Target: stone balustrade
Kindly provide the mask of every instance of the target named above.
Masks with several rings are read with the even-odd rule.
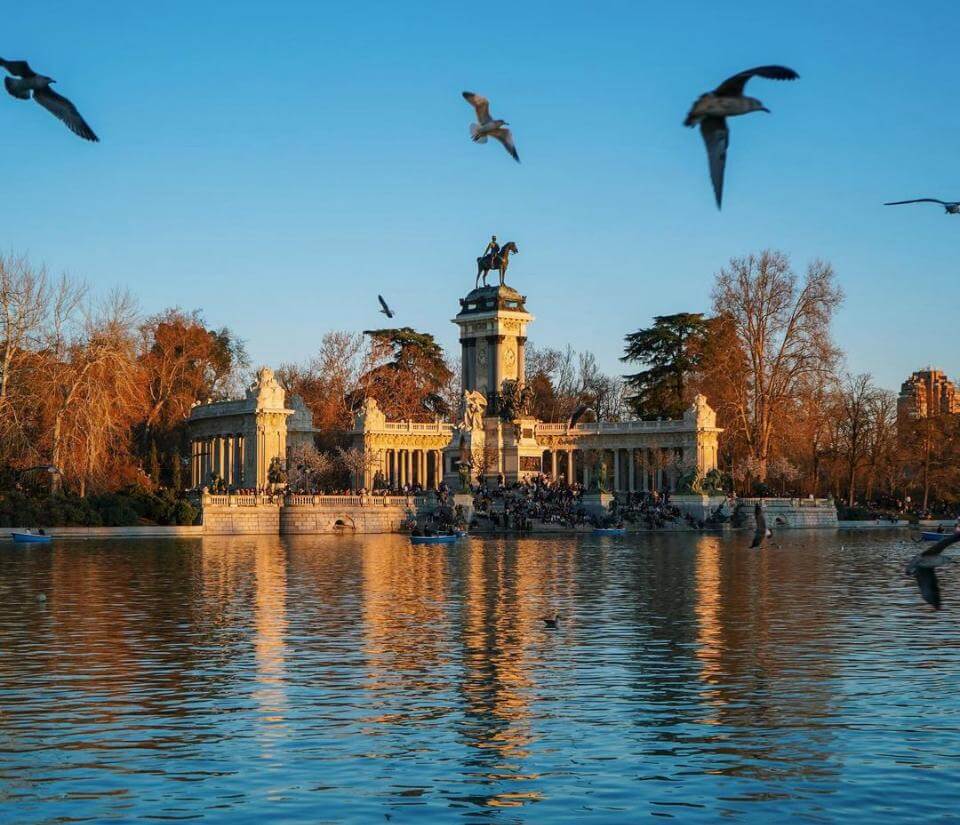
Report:
[[[537,435],[578,434],[608,434],[615,435],[622,434],[656,432],[676,432],[690,430],[690,424],[682,420],[664,420],[656,421],[633,420],[621,422],[595,422],[579,423],[572,427],[564,422],[539,422],[534,429]]]

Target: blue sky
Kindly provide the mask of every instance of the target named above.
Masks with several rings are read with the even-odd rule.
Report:
[[[714,273],[731,257],[770,247],[788,252],[799,269],[815,256],[832,261],[847,298],[834,329],[852,372],[868,372],[892,389],[911,371],[932,362],[960,379],[960,350],[941,330],[960,299],[957,252],[960,220],[933,206],[882,207],[882,201],[925,196],[960,199],[960,108],[957,103],[959,4],[955,2],[712,3],[165,3],[147,13],[139,3],[19,3],[5,10],[0,54],[53,76],[103,139],[97,146],[78,140],[35,104],[0,97],[4,140],[0,246],[84,279],[100,290],[127,285],[148,313],[170,305],[202,309],[210,325],[228,325],[246,340],[254,362],[276,363],[309,357],[324,330],[377,326],[376,293],[387,295],[402,322],[434,333],[447,348],[456,348],[456,302],[473,284],[475,258],[492,232],[520,246],[510,277],[537,318],[529,333],[534,344],[593,349],[607,371],[621,371],[622,336],[661,313],[707,310]],[[715,210],[700,135],[680,125],[692,100],[738,70],[771,61],[786,64],[802,74],[795,84],[756,80],[747,88],[773,111],[732,120],[724,210]],[[464,88],[484,93],[513,128],[523,164],[518,165],[497,144],[473,145],[467,137],[472,111],[459,95]]]

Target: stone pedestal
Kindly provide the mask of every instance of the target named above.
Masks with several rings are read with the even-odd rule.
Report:
[[[473,517],[474,512],[473,495],[470,493],[458,493],[454,495],[452,501],[455,514],[458,507],[462,507],[465,521],[468,526]]]
[[[610,505],[614,498],[613,493],[605,492],[592,491],[584,494],[582,500],[585,511],[591,515],[600,516],[605,516],[610,514]]]
[[[699,494],[671,494],[670,503],[678,508],[682,514],[688,514],[695,519],[705,521],[716,509],[721,504],[727,502],[727,497],[722,495],[714,496]],[[724,507],[724,512],[728,517],[732,516],[732,507]]]

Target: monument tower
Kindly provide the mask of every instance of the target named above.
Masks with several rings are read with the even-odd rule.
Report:
[[[462,391],[482,393],[486,399],[488,415],[499,414],[505,382],[523,382],[527,325],[535,319],[525,308],[525,297],[507,285],[498,287],[482,287],[475,289],[460,301],[461,310],[453,320],[460,328],[462,375]]]
[[[471,481],[482,475],[493,482],[501,476],[508,482],[541,472],[540,452],[536,445],[535,420],[527,414],[528,393],[525,389],[525,350],[527,327],[535,318],[525,308],[526,297],[503,282],[510,251],[518,253],[514,243],[504,245],[505,263],[499,249],[479,260],[478,285],[460,303],[460,312],[451,320],[460,327],[462,408],[461,419],[445,452],[445,477],[452,487],[458,485],[461,466],[469,462]],[[500,286],[479,285],[481,274],[486,281],[486,270],[500,268]]]

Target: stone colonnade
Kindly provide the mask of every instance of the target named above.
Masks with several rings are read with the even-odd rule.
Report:
[[[191,444],[191,488],[199,488],[209,484],[212,473],[220,478],[229,486],[244,486],[245,480],[244,468],[247,456],[247,438],[241,433],[231,433],[192,439]]]
[[[610,490],[622,492],[644,492],[673,490],[681,468],[692,464],[694,459],[683,446],[631,447],[585,449],[569,446],[544,449],[542,457],[542,472],[555,480],[564,479],[568,484],[581,483],[587,488],[598,475],[600,462],[604,462],[607,472],[607,483]]]
[[[392,488],[398,488],[408,485],[421,485],[424,489],[435,488],[443,477],[443,454],[441,449],[417,448],[384,448],[381,452],[380,460],[364,486],[370,488],[373,482],[373,474],[379,471],[385,483]]]

